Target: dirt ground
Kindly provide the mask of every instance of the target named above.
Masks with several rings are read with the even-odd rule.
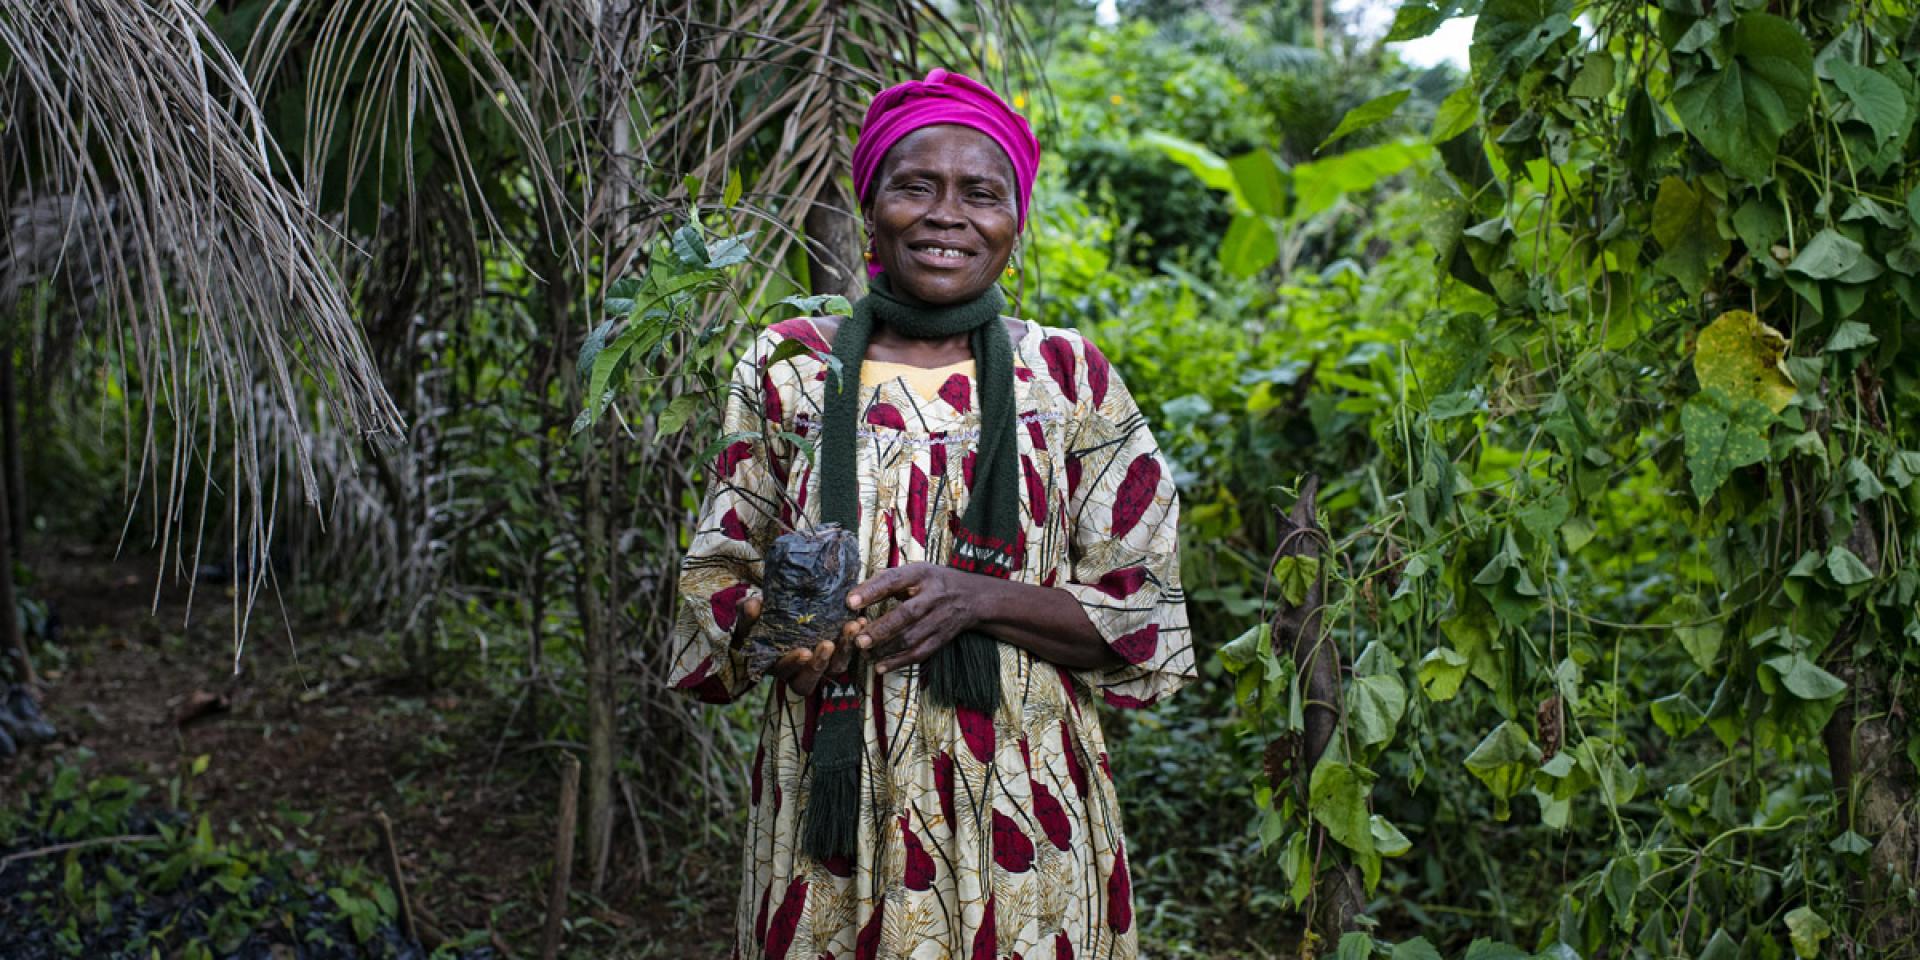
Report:
[[[517,956],[535,956],[550,880],[562,745],[537,741],[525,730],[507,730],[514,706],[480,687],[427,689],[400,679],[377,637],[327,624],[295,624],[290,640],[271,596],[258,605],[238,675],[234,671],[230,592],[221,583],[198,583],[190,623],[184,626],[186,583],[169,581],[152,611],[158,565],[152,557],[111,557],[107,551],[69,545],[37,551],[28,561],[38,580],[32,593],[50,602],[65,626],[59,648],[41,653],[45,709],[62,739],[30,761],[50,768],[54,754],[90,750],[89,773],[127,775],[152,785],[163,804],[167,782],[206,756],[204,772],[186,777],[194,804],[217,824],[264,845],[283,843],[318,850],[328,863],[380,869],[376,812],[391,816],[411,897],[427,926],[445,935],[487,930],[496,947]],[[724,957],[730,936],[733,874],[730,863],[712,863],[649,881],[617,874],[601,899],[577,894],[570,905],[569,955],[601,957]],[[181,724],[194,703],[217,699],[224,706]]]

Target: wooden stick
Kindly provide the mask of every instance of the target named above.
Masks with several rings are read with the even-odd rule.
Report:
[[[419,943],[418,931],[401,867],[391,819],[384,811],[376,812],[375,820],[379,827],[384,850],[388,876],[395,893],[401,922],[401,930],[412,943]]]
[[[120,835],[58,844],[19,852],[0,858],[0,872],[4,872],[7,866],[15,862],[58,853],[98,846],[159,840],[158,835],[148,834]]]
[[[571,754],[566,754],[563,763],[559,823],[556,835],[552,880],[541,952],[541,960],[554,960],[558,953],[567,906],[575,840],[580,769],[579,759]]]

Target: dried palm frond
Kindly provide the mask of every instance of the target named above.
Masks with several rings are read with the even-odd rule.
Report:
[[[287,410],[315,389],[362,433],[397,434],[401,418],[377,377],[335,271],[315,247],[316,226],[301,193],[274,181],[277,156],[242,70],[189,0],[0,0],[0,117],[0,180],[11,195],[9,223],[34,225],[10,231],[0,268],[0,298],[52,277],[74,305],[96,298],[100,308],[72,321],[103,315],[115,333],[100,338],[120,345],[144,423],[129,423],[129,448],[140,450],[139,476],[164,508],[158,536],[163,556],[190,570],[174,532],[187,523],[190,477],[200,477],[202,514],[190,522],[204,530],[205,490],[224,487],[236,554],[263,555],[273,511],[262,469],[270,439],[259,427],[256,389]],[[312,467],[303,446],[293,452],[306,499],[317,496]],[[250,610],[263,577],[258,573],[234,601]],[[38,213],[61,210],[65,228],[45,231]],[[164,411],[172,427],[164,445],[156,420]],[[246,618],[235,616],[236,646]]]

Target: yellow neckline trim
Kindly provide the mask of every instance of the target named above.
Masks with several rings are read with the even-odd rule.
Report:
[[[952,370],[965,367],[972,367],[976,362],[971,358],[936,367],[925,367],[900,362],[869,359],[864,359],[862,363],[862,369],[872,366],[927,372],[929,373]]]
[[[971,377],[976,362],[971,359],[933,368],[888,361],[869,360],[863,360],[861,367],[862,385],[871,386],[897,379],[901,381],[923,400],[932,400],[953,375],[963,373]]]

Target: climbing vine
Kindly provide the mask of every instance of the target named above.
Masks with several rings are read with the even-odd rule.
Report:
[[[1370,505],[1370,523],[1327,531],[1326,550],[1282,557],[1270,572],[1269,610],[1321,603],[1314,641],[1339,653],[1337,693],[1316,697],[1308,662],[1266,622],[1222,649],[1249,737],[1268,746],[1256,793],[1261,841],[1282,862],[1293,899],[1318,919],[1345,883],[1377,897],[1386,860],[1456,842],[1421,819],[1438,785],[1473,786],[1494,823],[1537,825],[1568,839],[1538,862],[1560,879],[1561,909],[1487,931],[1524,949],[1477,941],[1466,956],[1908,957],[1920,949],[1920,817],[1915,810],[1920,644],[1920,292],[1920,47],[1912,4],[1679,0],[1627,2],[1413,0],[1399,11],[1390,40],[1425,36],[1447,17],[1476,13],[1469,79],[1438,107],[1427,138],[1428,235],[1444,278],[1418,337],[1395,360],[1396,399],[1373,416],[1376,470],[1334,481]],[[1360,916],[1338,912],[1307,934],[1307,948],[1408,959],[1441,955],[1424,938],[1377,946]],[[1354,110],[1341,135],[1392,117],[1403,93]],[[1308,735],[1314,710],[1338,713],[1332,738],[1317,754]]]

